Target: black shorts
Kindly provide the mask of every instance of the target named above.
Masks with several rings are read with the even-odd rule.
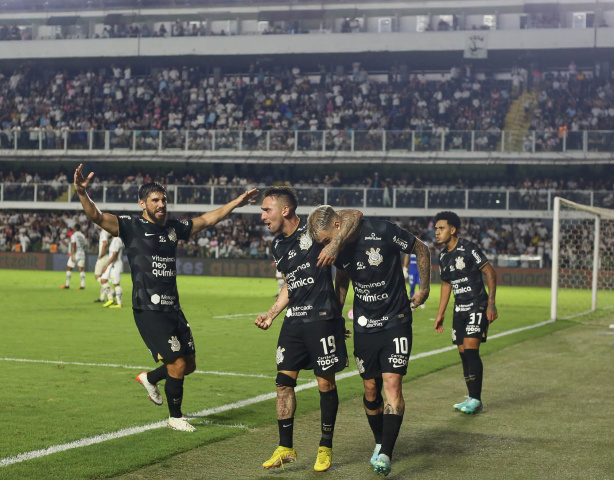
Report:
[[[348,359],[345,341],[345,325],[342,319],[306,323],[284,323],[280,332],[276,354],[277,370],[282,371],[314,370],[316,376],[328,375],[342,371],[348,364]]]
[[[180,357],[195,354],[195,347],[191,330],[189,325],[184,315],[181,311],[171,312],[163,312],[144,310],[133,310],[135,322],[142,337],[154,360],[157,362],[161,360],[174,360]]]
[[[406,324],[372,333],[354,333],[354,356],[360,374],[363,379],[371,379],[379,377],[384,373],[406,374],[412,346],[412,324]]]
[[[487,303],[475,305],[470,304],[466,305],[455,305],[455,310],[453,316],[452,342],[456,345],[462,345],[464,338],[477,338],[486,343],[489,324],[486,314]]]

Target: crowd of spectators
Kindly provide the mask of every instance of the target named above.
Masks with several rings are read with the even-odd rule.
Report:
[[[581,177],[571,173],[563,178],[533,175],[529,178],[509,175],[497,179],[467,175],[453,181],[442,179],[436,171],[423,175],[413,175],[405,169],[380,175],[378,171],[353,170],[343,173],[333,170],[326,173],[317,168],[310,174],[292,174],[292,182],[288,177],[270,170],[262,169],[257,176],[249,177],[237,174],[198,173],[193,170],[156,172],[125,175],[103,169],[96,172],[89,193],[96,202],[104,200],[108,203],[131,203],[136,197],[140,184],[155,180],[166,186],[170,203],[185,204],[224,204],[248,188],[256,187],[261,188],[274,184],[286,184],[296,188],[302,205],[315,205],[327,202],[335,206],[362,207],[365,199],[369,207],[392,207],[395,194],[397,208],[423,208],[427,189],[430,208],[465,208],[466,190],[470,192],[471,208],[504,209],[509,192],[509,210],[549,210],[554,193],[577,202],[608,208],[614,208],[614,179],[598,172]],[[37,201],[67,201],[68,186],[72,179],[62,171],[48,176],[22,169],[18,171],[0,172],[0,182],[3,186],[4,201],[33,201],[35,184]],[[328,189],[325,200],[324,188]]]
[[[0,72],[0,133],[4,132],[3,147],[10,148],[13,136],[5,133],[19,130],[24,139],[38,142],[38,134],[29,139],[27,132],[44,132],[44,148],[53,148],[61,139],[60,131],[112,130],[112,145],[130,139],[132,130],[146,133],[140,141],[156,145],[159,129],[173,132],[194,131],[196,136],[194,148],[209,148],[207,130],[222,131],[215,141],[224,143],[223,131],[241,131],[253,133],[250,148],[260,148],[267,138],[262,132],[271,131],[271,149],[293,149],[294,136],[282,134],[296,130],[327,131],[336,149],[346,148],[351,140],[348,132],[414,131],[417,150],[428,147],[428,142],[440,142],[439,133],[478,130],[477,148],[494,147],[499,139],[510,100],[512,82],[486,78],[478,79],[456,67],[436,80],[428,80],[423,73],[413,73],[408,81],[401,81],[399,75],[391,76],[390,81],[369,74],[357,61],[348,74],[331,73],[323,67],[317,75],[306,75],[297,67],[281,69],[274,74],[253,63],[245,75],[228,75],[217,79],[192,67],[171,67],[136,77],[129,66],[97,71],[90,70],[72,74],[66,71],[41,71],[25,66],[11,72]],[[406,149],[409,136],[392,138]],[[182,145],[185,135],[177,134],[178,147]],[[314,136],[311,142],[321,141],[321,136]]]
[[[70,247],[70,237],[77,223],[89,241],[89,253],[97,255],[99,229],[82,213],[47,211],[0,211],[0,251],[41,252],[67,254]],[[270,258],[272,236],[262,223],[258,215],[234,214],[215,226],[184,242],[179,243],[178,256],[214,258],[240,258],[263,259]],[[486,253],[493,258],[498,255],[517,256],[521,255],[538,256],[545,267],[549,265],[551,253],[551,226],[541,221],[526,219],[463,219],[462,235],[479,243]],[[434,243],[434,221],[427,218],[395,218],[394,222],[409,230],[427,243],[434,253],[434,260],[440,247]],[[178,218],[193,218],[191,214],[178,214]]]

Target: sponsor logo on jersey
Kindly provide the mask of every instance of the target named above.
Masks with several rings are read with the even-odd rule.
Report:
[[[283,362],[284,358],[284,356],[283,352],[285,352],[285,348],[283,348],[280,346],[278,346],[276,353],[276,362],[278,365]]]
[[[471,310],[474,304],[473,302],[469,304],[459,304],[455,305],[455,312],[466,312]]]
[[[474,250],[471,251],[473,252],[471,252],[477,263],[481,263],[482,260],[479,254]]]
[[[466,249],[462,246],[458,246],[457,248],[457,252],[458,251],[464,252],[465,250]]]
[[[466,328],[466,333],[469,334],[476,333],[481,331],[481,327],[478,325],[467,325]]]
[[[406,250],[408,247],[408,242],[396,236],[393,237],[393,242],[399,245],[402,249]]]
[[[288,253],[288,259],[291,259],[296,256],[296,251],[294,250],[290,250]]]
[[[146,237],[150,236],[154,236],[157,234],[153,233],[147,233],[147,232],[144,234]]]
[[[127,215],[120,215],[119,218],[126,219],[131,219],[131,216]]]
[[[370,328],[381,327],[385,324],[383,323],[388,320],[388,317],[383,317],[380,319],[368,319],[364,316],[361,315],[358,319],[357,321],[358,325],[364,328]]]
[[[290,317],[307,316],[309,311],[313,309],[313,305],[306,305],[304,306],[300,306],[290,307],[288,308],[286,313],[286,317]]]
[[[380,252],[380,248],[376,248],[378,249],[372,247],[371,249],[366,252],[368,256],[368,263],[373,266],[377,266],[382,263],[383,259],[383,256],[378,252]]]
[[[380,241],[381,239],[379,236],[378,238],[374,232],[369,236],[365,237],[364,240],[376,241]]]
[[[182,220],[181,219],[181,223],[185,225],[186,226],[190,225],[189,224],[188,220],[184,220],[186,219]]]
[[[376,294],[359,294],[357,291],[355,294],[357,298],[366,303],[381,301],[388,299],[389,297],[388,293]]]
[[[456,269],[461,270],[465,268],[465,263],[463,257],[458,257],[455,259],[455,263]]]
[[[297,267],[292,271],[288,273],[287,272],[286,279],[289,281],[294,281],[295,278],[297,273],[310,267],[310,262],[307,262],[302,264]]]
[[[346,265],[345,262],[342,266],[343,269],[345,269],[352,264],[350,263],[352,262],[348,262]]]
[[[363,262],[357,262],[357,268],[355,269],[360,270],[362,270],[366,268],[366,267]]]
[[[454,295],[459,294],[471,292],[472,290],[471,286],[460,287],[455,285],[453,289],[454,289]]]
[[[289,282],[287,283],[287,287],[288,291],[291,291],[297,288],[302,287],[309,285],[313,285],[315,282],[313,277],[308,277]]]
[[[148,221],[143,218],[139,218],[139,220],[140,222],[145,224],[149,223]],[[125,218],[130,218],[129,216],[125,216]]]
[[[180,351],[181,345],[178,339],[177,340],[177,336],[172,336],[168,343],[171,344],[171,350],[174,352]]]
[[[299,242],[299,246],[301,250],[307,250],[312,246],[313,242],[313,241],[310,236],[306,233],[305,233],[300,236]]]

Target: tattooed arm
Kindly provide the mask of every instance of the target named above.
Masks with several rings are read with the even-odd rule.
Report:
[[[486,279],[486,283],[488,288],[488,297],[487,316],[489,323],[491,323],[498,318],[498,314],[495,302],[496,292],[496,273],[494,269],[490,263],[486,263],[481,270]]]
[[[350,279],[347,273],[343,270],[337,269],[336,273],[335,286],[335,295],[339,300],[342,307],[344,306],[348,291],[349,287]]]
[[[410,300],[414,308],[415,308],[425,303],[429,296],[430,292],[431,266],[431,256],[429,247],[422,241],[416,238],[416,241],[412,250],[416,257],[417,266],[420,277],[420,287]]]
[[[320,267],[331,265],[334,263],[339,253],[343,248],[348,239],[355,233],[360,224],[363,214],[357,210],[350,209],[337,211],[340,218],[340,224],[339,231],[335,237],[322,250],[318,258],[317,266]]]
[[[281,290],[275,302],[266,314],[260,314],[255,321],[255,325],[264,330],[267,330],[272,324],[274,319],[278,316],[289,303],[289,299],[286,279],[284,274],[284,285]]]

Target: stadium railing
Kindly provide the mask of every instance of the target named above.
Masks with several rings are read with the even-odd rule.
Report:
[[[614,131],[593,130],[564,132],[560,135],[551,131],[451,131],[444,133],[428,131],[371,130],[367,131],[351,130],[300,131],[288,130],[207,130],[203,128],[199,130],[76,130],[0,130],[0,153],[18,151],[25,155],[40,155],[43,151],[47,155],[82,155],[86,152],[113,155],[139,154],[156,155],[192,155],[199,152],[296,152],[327,155],[336,152],[449,152],[519,152],[526,153],[557,152],[608,153],[614,150]]]
[[[614,204],[614,196],[611,191],[577,190],[570,191],[522,188],[518,189],[464,189],[445,187],[413,188],[405,187],[383,188],[348,187],[295,187],[302,207],[313,207],[323,204],[329,204],[335,207],[349,207],[369,209],[424,209],[482,210],[489,213],[513,211],[552,212],[554,196],[563,196],[591,206],[610,207]],[[75,208],[81,207],[72,184],[61,184],[49,182],[27,184],[5,182],[0,184],[0,201],[5,209],[14,206],[21,208],[52,208],[74,204]],[[168,201],[178,211],[182,206],[223,205],[245,191],[246,186],[222,186],[166,185]],[[107,185],[100,183],[91,186],[88,192],[93,201],[103,204],[123,204],[134,203],[138,193],[137,184]]]

